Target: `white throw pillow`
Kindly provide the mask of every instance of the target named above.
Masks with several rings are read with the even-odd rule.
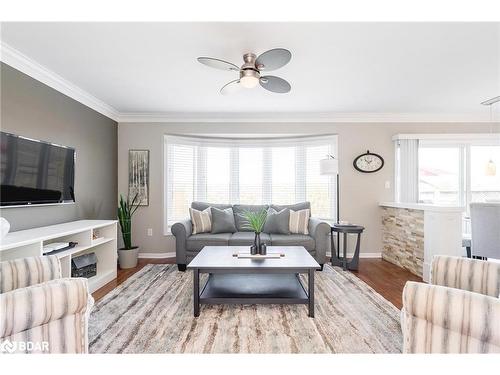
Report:
[[[190,215],[192,224],[192,234],[204,233],[211,232],[212,228],[211,212],[211,208],[209,207],[202,211],[197,210],[192,208],[189,208]]]
[[[290,210],[289,227],[290,233],[297,234],[305,234],[305,235],[309,234],[308,229],[309,220],[310,216],[310,209],[305,209],[297,211]]]

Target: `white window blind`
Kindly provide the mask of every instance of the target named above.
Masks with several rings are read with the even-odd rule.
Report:
[[[396,146],[399,150],[398,156],[400,161],[397,164],[398,169],[397,174],[399,178],[397,186],[398,201],[416,203],[419,197],[418,185],[419,149],[418,145],[419,141],[418,139],[401,139],[396,141]]]
[[[248,204],[291,204],[307,200],[311,202],[312,215],[326,219],[335,218],[335,179],[331,176],[320,176],[319,171],[319,161],[329,154],[337,156],[337,136],[331,136],[272,139],[233,139],[184,137],[166,135],[165,140],[165,219],[166,233],[172,224],[189,216],[188,209],[192,201],[205,201],[213,203]]]
[[[296,197],[296,182],[295,178],[297,173],[296,168],[296,151],[295,147],[273,147],[271,161],[265,166],[271,170],[271,201],[262,203],[286,204],[295,203],[295,200],[301,198]]]

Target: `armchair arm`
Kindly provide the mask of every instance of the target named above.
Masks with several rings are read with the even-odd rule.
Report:
[[[500,263],[466,258],[445,256],[435,256],[432,261],[431,274],[431,284],[445,286],[469,291],[496,297],[500,297]]]
[[[403,353],[477,353],[500,352],[500,299],[467,291],[446,287],[414,282],[407,282],[403,291],[403,306],[401,318],[401,323],[403,334]]]
[[[329,237],[331,228],[329,224],[319,219],[315,218],[309,218],[308,230],[310,235],[314,238],[315,242],[316,259],[319,264],[324,264],[326,261],[326,253],[329,246]]]
[[[81,278],[63,278],[32,286],[11,291],[6,293],[0,294],[0,316],[5,317],[0,320],[0,338],[11,336],[17,333],[31,329],[54,321],[59,320],[71,315],[88,313],[93,303],[93,300],[88,291],[88,284],[87,279]]]
[[[60,262],[57,256],[54,255],[50,256],[44,256],[23,258],[2,262],[0,262],[0,293],[8,292],[20,288],[42,283],[56,279],[61,278],[61,269]]]
[[[192,224],[190,219],[186,219],[172,225],[171,230],[172,234],[176,237],[176,260],[177,264],[187,264],[186,245],[186,241],[188,237],[192,235]]]

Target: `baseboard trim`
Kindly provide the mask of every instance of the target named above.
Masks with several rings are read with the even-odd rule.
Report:
[[[175,258],[176,256],[175,252],[161,253],[149,253],[143,252],[138,254],[138,258],[143,259],[143,258],[158,259],[171,258]]]
[[[381,258],[382,256],[380,252],[361,252],[359,255],[360,258]],[[352,253],[347,253],[347,257],[350,258],[355,254]],[[331,252],[327,252],[326,255],[327,257],[331,257]]]

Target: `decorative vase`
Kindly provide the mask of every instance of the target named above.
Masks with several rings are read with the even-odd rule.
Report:
[[[120,268],[123,269],[133,268],[137,266],[137,263],[139,248],[138,246],[134,247],[130,248],[132,249],[123,249],[123,248],[118,250],[118,257]]]
[[[5,218],[1,217],[0,218],[0,238],[4,238],[6,236],[10,229],[10,224]]]
[[[255,232],[254,245],[256,248],[257,253],[261,253],[260,252],[261,243],[260,232]]]
[[[251,255],[255,255],[258,254],[258,251],[256,246],[254,245],[253,244],[250,248],[250,253]]]
[[[267,245],[264,243],[262,243],[260,249],[259,253],[261,254],[259,255],[267,255]]]

